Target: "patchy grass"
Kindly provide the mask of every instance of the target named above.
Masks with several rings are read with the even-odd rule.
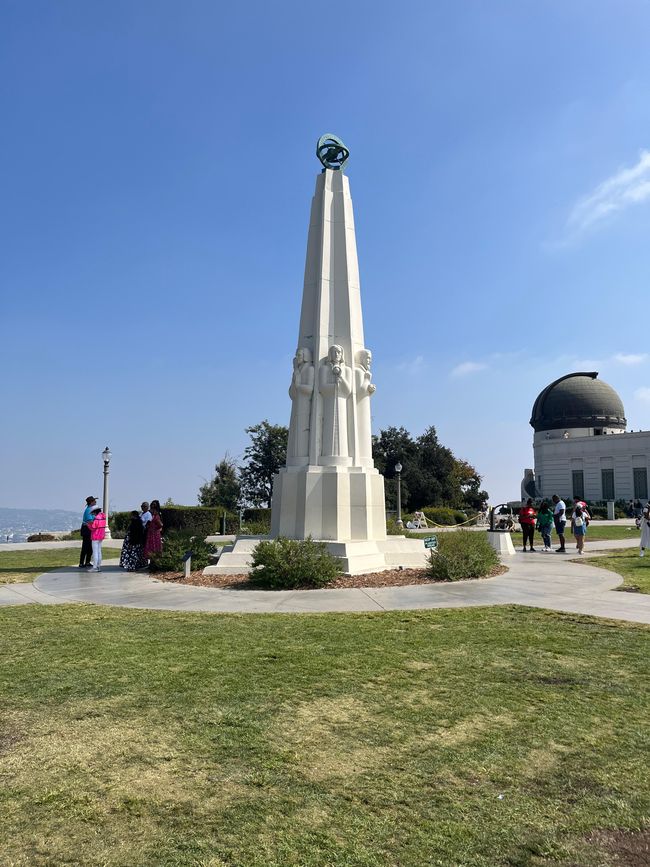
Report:
[[[639,557],[639,548],[630,549],[617,549],[610,551],[604,556],[592,557],[588,561],[590,565],[608,569],[621,575],[625,580],[618,590],[635,590],[642,593],[650,594],[650,550],[647,550],[644,558]]]
[[[16,550],[12,551],[0,549],[0,583],[19,583],[32,582],[41,574],[46,571],[71,566],[77,566],[79,562],[79,547],[75,548],[62,547],[54,549]],[[103,545],[103,561],[120,556],[120,548],[110,547],[110,542]]]
[[[352,615],[218,615],[109,609],[91,606],[23,607],[0,610],[0,863],[15,865],[181,865],[273,867],[384,867],[532,865],[609,864],[615,835],[642,830],[649,814],[647,721],[650,713],[647,667],[650,628],[513,607]]]

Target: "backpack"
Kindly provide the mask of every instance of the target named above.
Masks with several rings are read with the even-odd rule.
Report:
[[[583,518],[580,516],[576,516],[574,520],[574,526],[577,527],[582,527],[584,522],[583,523]]]

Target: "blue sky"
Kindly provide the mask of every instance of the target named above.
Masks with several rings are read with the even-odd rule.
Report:
[[[0,7],[0,170],[2,423],[0,427],[0,506],[73,508],[101,487],[101,449],[113,449],[111,506],[124,509],[150,497],[193,503],[199,486],[226,451],[238,458],[248,442],[243,429],[263,419],[288,424],[291,362],[296,342],[310,201],[317,172],[314,144],[323,132],[336,132],[352,150],[348,168],[355,208],[366,338],[374,356],[374,428],[403,425],[416,435],[433,423],[442,441],[477,467],[494,501],[517,496],[523,467],[532,462],[530,411],[535,396],[549,381],[571,370],[594,369],[621,393],[631,429],[650,428],[650,351],[647,325],[650,216],[650,4],[633,0],[568,2],[351,2],[334,9],[312,2],[56,2],[6,0]]]

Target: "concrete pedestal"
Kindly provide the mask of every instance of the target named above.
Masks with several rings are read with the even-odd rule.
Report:
[[[271,537],[282,536],[293,539],[313,538],[328,541],[355,542],[372,540],[377,541],[386,539],[386,524],[384,490],[384,479],[375,468],[327,466],[305,466],[282,468],[274,480]]]
[[[428,561],[428,553],[422,540],[405,538],[400,536],[390,536],[382,540],[360,540],[338,541],[324,540],[329,552],[341,560],[342,569],[345,574],[355,575],[398,568],[424,568]],[[203,575],[223,575],[242,574],[250,571],[253,551],[260,540],[268,537],[238,537],[233,545],[224,548],[217,564],[205,567]]]
[[[510,533],[501,531],[487,531],[487,538],[492,547],[502,556],[514,556],[515,552]]]

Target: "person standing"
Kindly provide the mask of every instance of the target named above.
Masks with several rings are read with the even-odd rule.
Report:
[[[650,547],[650,500],[643,510],[641,521],[640,553],[640,557],[644,557],[646,547]]]
[[[146,568],[147,562],[143,552],[144,540],[144,528],[138,512],[135,510],[131,512],[131,518],[127,535],[123,543],[119,566],[129,571],[135,571]]]
[[[163,525],[158,501],[154,500],[151,504],[151,519],[148,523],[144,548],[144,556],[149,559],[154,555],[162,551],[162,533]]]
[[[102,543],[105,537],[107,523],[106,516],[102,511],[101,506],[95,505],[91,510],[93,520],[91,521],[90,526],[94,564],[91,571],[96,572],[100,572],[102,563]]]
[[[522,529],[523,537],[523,551],[526,552],[526,546],[528,541],[531,553],[535,551],[533,544],[535,528],[537,513],[533,506],[533,502],[532,498],[528,498],[527,503],[519,510],[519,522]]]
[[[566,516],[566,504],[561,500],[557,494],[554,494],[552,498],[554,505],[554,511],[553,515],[555,528],[560,542],[560,547],[555,550],[559,553],[566,553],[565,540]]]
[[[587,520],[580,505],[576,505],[571,520],[571,528],[576,541],[578,551],[581,556],[583,554],[585,537],[587,528]]]
[[[537,527],[541,533],[544,545],[543,553],[547,553],[551,551],[551,533],[554,522],[553,518],[553,514],[547,502],[543,501],[540,507],[537,519]]]
[[[91,566],[92,550],[92,545],[91,534],[89,525],[93,518],[91,512],[92,508],[97,502],[96,497],[90,496],[86,498],[86,506],[83,513],[81,528],[81,538],[82,542],[81,547],[79,569],[87,568]]]

